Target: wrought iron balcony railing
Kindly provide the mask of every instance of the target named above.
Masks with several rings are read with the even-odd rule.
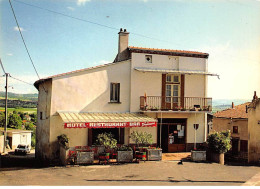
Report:
[[[144,97],[146,96],[141,96],[140,99],[140,109],[143,111],[152,110],[157,111],[155,110],[164,111],[170,110],[175,111],[212,111],[212,98],[192,97],[170,97],[154,96],[150,96]]]

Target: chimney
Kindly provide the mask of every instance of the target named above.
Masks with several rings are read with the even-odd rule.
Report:
[[[254,93],[253,100],[257,100],[258,98],[256,94],[256,91],[254,91]]]
[[[128,47],[129,31],[128,33],[126,29],[123,30],[121,27],[119,34],[118,49],[117,61],[119,61],[125,60],[129,57],[127,57],[128,53],[126,51]]]
[[[234,109],[234,102],[232,102],[232,109]]]

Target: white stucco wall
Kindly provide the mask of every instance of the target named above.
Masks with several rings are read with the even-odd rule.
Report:
[[[124,61],[112,65],[89,70],[63,76],[59,77],[53,79],[52,91],[52,95],[51,114],[52,115],[58,111],[97,112],[129,112],[129,105],[130,83],[130,61]],[[110,104],[110,82],[120,83],[120,98],[121,104]]]
[[[146,112],[147,115],[151,117],[158,118],[164,118],[183,119],[187,119],[186,139],[186,143],[194,143],[195,139],[195,132],[193,124],[199,124],[199,127],[197,131],[196,132],[196,143],[201,143],[206,142],[207,138],[207,114],[203,112],[199,112],[195,113],[195,112],[190,113],[186,112],[187,113],[176,112],[168,113],[170,112],[164,113],[156,113],[158,114],[151,112]],[[161,122],[158,122],[158,126],[160,123]]]
[[[139,111],[140,107],[140,96],[144,96],[145,91],[148,96],[162,96],[162,73],[142,72],[133,69],[136,67],[161,68],[159,69],[175,69],[178,62],[179,68],[185,70],[207,71],[207,59],[203,58],[181,57],[176,57],[165,55],[152,55],[152,63],[145,63],[145,55],[149,55],[142,53],[133,53],[131,63],[131,98],[130,111],[133,112]],[[191,75],[185,74],[184,97],[207,97],[207,76],[203,75]],[[196,104],[196,102],[193,103]]]

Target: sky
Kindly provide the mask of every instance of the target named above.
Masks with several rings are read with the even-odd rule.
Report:
[[[209,72],[220,74],[220,80],[215,77],[209,77],[208,84],[208,96],[214,99],[252,99],[254,90],[260,95],[260,0],[157,0],[24,0],[11,0],[14,10],[27,46],[40,78],[66,72],[112,62],[117,54],[118,40],[118,32],[120,28],[125,28],[130,32],[129,45],[141,47],[186,50],[194,50],[209,53],[208,66]],[[8,0],[0,0],[0,57],[6,71],[14,77],[33,84],[38,78],[27,54],[21,38],[11,9]],[[37,93],[38,91],[32,86],[10,78],[8,91],[19,93]],[[5,78],[0,76],[0,91],[4,91]],[[0,75],[5,74],[0,69]]]

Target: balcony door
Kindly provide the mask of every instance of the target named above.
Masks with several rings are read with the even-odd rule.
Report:
[[[161,109],[171,110],[176,109],[176,108],[181,106],[183,109],[184,105],[184,89],[185,77],[184,75],[174,74],[162,74],[162,94]]]
[[[176,109],[179,105],[180,107],[180,85],[178,84],[166,84],[166,108],[169,109]]]

